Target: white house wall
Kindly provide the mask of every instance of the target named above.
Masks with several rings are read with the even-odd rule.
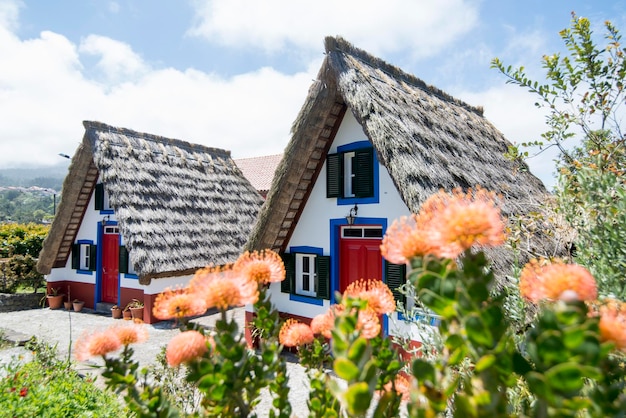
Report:
[[[75,239],[75,241],[82,240],[89,240],[97,245],[101,245],[98,241],[98,230],[97,225],[105,219],[111,222],[117,222],[115,214],[102,214],[99,210],[95,210],[95,193],[92,192],[91,197]],[[141,285],[136,277],[127,277],[126,274],[120,273],[120,288],[143,290],[145,295],[157,294],[163,291],[167,288],[173,288],[179,285],[182,286],[187,284],[192,276],[183,276],[168,278],[153,279],[149,285]],[[96,285],[96,271],[91,274],[79,274],[76,270],[72,269],[72,259],[70,254],[64,268],[53,268],[50,273],[46,276],[46,280],[50,283],[62,281],[69,281]],[[120,245],[125,245],[120,235],[121,240]]]
[[[299,246],[307,246],[323,248],[323,255],[330,255],[330,219],[340,219],[345,217],[353,205],[338,205],[336,198],[326,198],[326,168],[324,164],[286,248],[287,253],[290,247]],[[401,199],[386,168],[379,165],[379,203],[367,204],[358,204],[358,212],[357,217],[374,218],[387,218],[387,227],[398,217],[410,214],[408,207]],[[272,284],[272,301],[280,311],[292,314],[310,318],[323,313],[329,308],[330,302],[325,300],[323,306],[304,303],[290,300],[289,294],[280,292],[280,284]],[[328,153],[335,153],[338,146],[368,140],[362,128],[349,110],[345,116]],[[393,335],[397,333],[407,334],[409,328],[400,323],[392,326],[390,320],[389,332]]]
[[[96,227],[97,223],[102,221],[104,216],[98,211],[94,209],[95,204],[93,191],[91,197],[75,239],[75,241],[82,240],[90,240],[97,245],[97,236],[98,232]],[[96,273],[94,272],[90,275],[82,274],[78,274],[76,270],[72,269],[72,259],[70,254],[64,268],[53,268],[50,273],[46,278],[48,282],[52,282],[68,280],[75,282],[86,283],[96,285]],[[114,215],[108,215],[111,221],[116,221]]]

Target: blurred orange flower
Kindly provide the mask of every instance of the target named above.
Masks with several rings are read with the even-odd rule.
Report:
[[[155,317],[162,320],[174,319],[202,315],[207,311],[206,302],[203,297],[184,289],[167,289],[158,295],[155,300],[153,309],[153,313]]]
[[[375,311],[371,309],[367,308],[359,311],[358,316],[357,325],[356,329],[360,331],[362,336],[367,339],[371,339],[376,337],[380,335],[381,330],[381,326],[379,318]]]
[[[269,250],[246,252],[240,256],[233,266],[233,270],[237,271],[260,284],[265,284],[284,281],[285,277],[285,270],[283,261],[276,252]]]
[[[432,251],[432,246],[423,231],[423,227],[422,223],[417,215],[413,214],[409,216],[403,216],[395,220],[387,230],[384,237],[380,248],[382,256],[389,262],[397,264],[407,264],[411,258],[421,256],[428,254]]]
[[[95,332],[84,332],[76,342],[74,349],[75,358],[79,361],[84,361],[95,356],[104,356],[109,353],[118,350],[123,345],[116,332],[110,328],[103,331]]]
[[[116,334],[122,345],[126,345],[145,342],[148,338],[148,332],[146,327],[141,325],[132,325],[128,326],[114,326],[109,328]]]
[[[189,292],[196,294],[205,301],[207,310],[213,307],[224,310],[234,306],[239,306],[255,303],[258,299],[258,284],[253,278],[232,269],[232,264],[223,268],[208,267],[203,269],[198,270],[190,282],[189,287]]]
[[[311,329],[314,334],[320,334],[326,338],[330,339],[332,337],[331,332],[334,326],[334,315],[330,309],[326,313],[315,316],[312,320],[310,325]]]
[[[495,202],[496,194],[478,187],[474,189],[470,189],[465,193],[460,189],[456,189],[450,194],[441,191],[427,200],[420,211],[420,216],[428,220],[425,234],[433,248],[433,253],[439,257],[454,259],[471,247],[477,245],[485,247],[502,245],[505,240],[505,224],[500,211]]]
[[[411,381],[406,376],[402,374],[398,374],[395,379],[395,389],[398,394],[402,396],[402,401],[408,401],[410,398]],[[384,387],[384,390],[388,392],[392,390],[392,382],[388,382]]]
[[[521,273],[520,278],[520,292],[522,296],[533,303],[537,303],[542,300],[577,299],[583,301],[594,301],[597,297],[597,287],[596,282],[591,273],[582,266],[574,264],[566,264],[559,260],[555,260],[550,264],[544,259],[533,259],[526,264]]]
[[[380,280],[372,279],[361,279],[348,285],[344,292],[343,296],[348,297],[361,299],[367,301],[367,306],[379,315],[393,312],[396,308],[395,300],[391,291],[387,285]]]
[[[288,318],[282,326],[279,333],[279,342],[286,347],[298,347],[302,345],[312,343],[314,339],[314,335],[311,327],[292,318]]]
[[[189,362],[201,356],[208,351],[208,345],[210,342],[204,335],[197,331],[192,330],[182,332],[171,339],[166,348],[166,359],[168,364],[173,367],[176,367],[183,363]]]
[[[616,348],[622,351],[626,351],[626,303],[618,301],[612,301],[604,304],[599,307],[600,318],[599,325],[600,334],[603,341],[611,341],[615,343]]]

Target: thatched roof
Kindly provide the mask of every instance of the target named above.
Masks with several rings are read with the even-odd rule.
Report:
[[[96,122],[83,122],[86,130],[82,142],[74,156],[64,183],[62,198],[48,236],[44,242],[37,267],[42,274],[49,274],[52,268],[65,266],[96,181],[100,178],[116,216],[123,240],[130,253],[130,260],[142,284],[148,284],[152,278],[166,277],[189,274],[209,264],[219,265],[235,261],[247,239],[263,200],[233,161],[228,151],[110,126]]]
[[[292,128],[292,136],[277,171],[258,221],[247,245],[248,249],[270,248],[283,252],[323,164],[346,110],[351,111],[372,143],[379,161],[388,171],[403,200],[412,212],[417,212],[424,199],[441,189],[450,190],[456,187],[468,188],[477,185],[501,193],[505,198],[504,211],[507,216],[538,210],[547,193],[541,181],[530,173],[526,165],[510,161],[503,156],[510,144],[498,130],[483,117],[482,109],[471,106],[377,58],[339,38],[328,37],[325,41],[326,57]]]

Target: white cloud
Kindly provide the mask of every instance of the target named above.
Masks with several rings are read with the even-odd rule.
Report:
[[[232,47],[250,46],[272,52],[278,52],[290,46],[319,51],[321,47],[321,40],[326,36],[340,35],[372,53],[392,52],[408,49],[415,57],[431,55],[477,25],[478,10],[475,1],[453,0],[424,1],[404,0],[389,0],[384,3],[372,0],[319,0],[315,2],[301,2],[289,0],[256,1],[252,0],[197,0],[193,3],[197,14],[197,22],[190,34],[206,38],[210,41]]]
[[[19,0],[2,0],[0,3],[0,27],[3,27],[9,30],[16,30],[19,26],[19,22],[18,20],[20,7],[23,7],[23,2]]]
[[[130,45],[102,36],[94,35],[90,35],[81,41],[79,51],[82,53],[99,56],[99,60],[97,66],[106,79],[113,83],[120,80],[131,79],[148,71],[148,67],[144,62],[140,56],[133,51]]]
[[[303,102],[312,79],[321,62],[314,63],[308,71],[287,76],[268,67],[231,78],[226,78],[193,70],[181,71],[171,68],[151,70],[128,45],[102,37],[90,37],[78,47],[63,36],[52,32],[42,32],[38,38],[22,40],[0,27],[0,55],[12,64],[0,66],[0,112],[7,123],[0,124],[1,168],[60,164],[59,152],[72,155],[80,142],[84,132],[82,120],[95,120],[118,126],[230,150],[234,157],[254,156],[282,152],[288,140],[290,126]],[[100,66],[118,77],[117,83],[97,82],[85,77],[79,51],[101,54]]]
[[[524,89],[511,85],[504,85],[500,87],[494,87],[482,92],[463,92],[458,96],[467,102],[484,106],[484,116],[499,129],[510,142],[518,145],[524,142],[541,140],[541,134],[546,131],[545,116],[545,111],[536,107],[533,95]],[[531,172],[542,180],[549,190],[555,185],[554,175],[555,171],[554,161],[557,156],[556,150],[552,148],[526,160]],[[528,154],[533,155],[540,150],[532,149]]]

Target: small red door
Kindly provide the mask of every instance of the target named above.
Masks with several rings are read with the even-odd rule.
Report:
[[[340,241],[340,285],[339,290],[342,294],[346,287],[351,283],[360,279],[375,279],[382,280],[382,257],[380,251],[380,246],[383,241],[379,238],[365,238],[366,233],[358,234],[353,230],[361,228],[353,227],[349,231],[353,237],[349,237],[343,232]],[[353,235],[361,235],[356,237]],[[372,230],[372,228],[367,229]]]
[[[109,303],[118,303],[118,297],[119,262],[119,230],[117,226],[105,226],[103,232],[102,255],[102,269],[101,292],[101,301]]]

